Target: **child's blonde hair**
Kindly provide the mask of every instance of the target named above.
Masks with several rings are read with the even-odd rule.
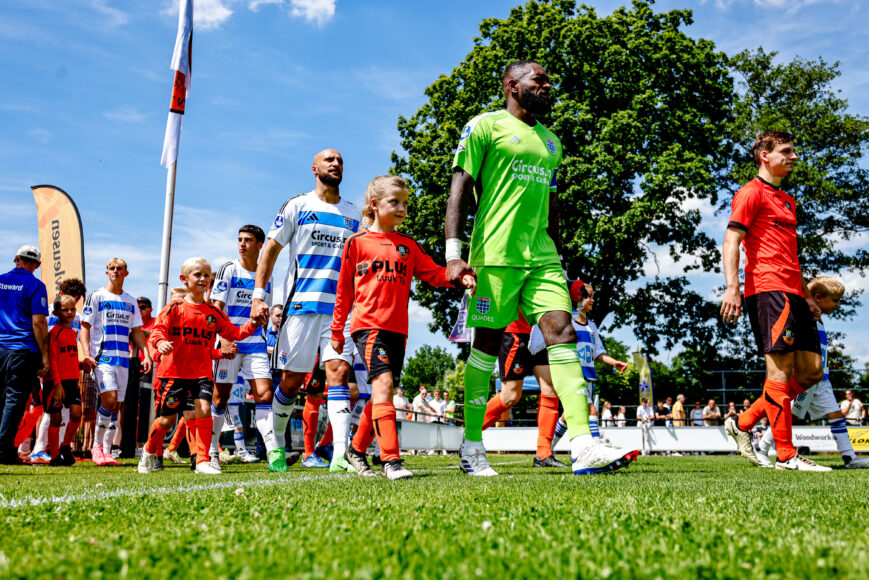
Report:
[[[191,257],[184,261],[181,267],[181,275],[186,276],[197,266],[201,266],[206,268],[211,272],[211,267],[209,262],[203,257]],[[186,294],[187,290],[185,287],[184,291]]]
[[[826,276],[821,276],[813,279],[808,285],[809,292],[813,296],[818,295],[822,298],[829,296],[837,296],[841,297],[845,292],[845,288],[842,282],[832,277]]]
[[[107,263],[106,266],[107,269],[115,265],[123,267],[126,271],[128,268],[126,261],[120,258],[115,257],[110,259]]]
[[[377,200],[384,197],[393,190],[398,189],[408,190],[408,186],[404,179],[400,177],[391,175],[383,175],[373,178],[367,187],[365,199],[365,206],[362,212],[363,218],[363,222],[368,225],[372,224],[374,220],[374,212],[371,206],[371,201]]]
[[[171,296],[176,295],[176,294],[181,296],[179,297],[183,297],[187,294],[188,290],[186,287],[182,286],[177,286],[179,287],[172,288],[170,292],[170,298],[171,300]]]

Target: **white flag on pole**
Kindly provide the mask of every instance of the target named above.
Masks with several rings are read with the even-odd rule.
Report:
[[[176,71],[161,160],[161,165],[167,168],[177,160],[182,121],[191,80],[193,19],[193,0],[179,0],[179,25],[170,68]]]

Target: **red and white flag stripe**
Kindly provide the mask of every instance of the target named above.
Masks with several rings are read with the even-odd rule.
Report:
[[[193,0],[179,0],[179,26],[170,68],[176,71],[162,154],[161,165],[167,168],[177,160],[182,122],[186,102],[191,82],[193,29]]]

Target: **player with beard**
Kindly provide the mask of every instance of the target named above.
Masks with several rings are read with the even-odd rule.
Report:
[[[322,354],[321,364],[325,364],[329,397],[327,408],[333,429],[336,467],[355,471],[344,459],[351,418],[349,380],[353,343],[349,335],[349,320],[346,329],[343,352],[335,352],[330,345],[332,319],[344,241],[359,229],[361,210],[340,197],[339,187],[343,174],[343,158],[335,149],[325,149],[314,157],[312,171],[315,177],[315,190],[291,198],[284,203],[277,215],[258,263],[251,312],[252,320],[267,315],[266,289],[279,253],[288,245],[291,263],[284,284],[285,303],[277,342],[274,348],[271,367],[282,370],[281,382],[272,399],[274,438],[266,442],[270,471],[287,471],[285,456],[285,429],[297,394],[314,365],[319,349]]]
[[[481,438],[490,379],[499,352],[505,327],[515,319],[518,309],[531,324],[538,324],[544,335],[554,387],[562,403],[571,437],[571,457],[575,474],[597,473],[625,467],[636,454],[619,450],[599,442],[590,433],[585,382],[576,349],[577,336],[571,323],[571,303],[557,245],[558,231],[556,173],[563,157],[560,140],[537,120],[552,109],[551,86],[547,72],[535,61],[517,61],[507,66],[502,79],[507,109],[475,116],[463,129],[456,153],[445,222],[447,277],[454,284],[471,271],[478,277],[477,293],[469,301],[468,326],[476,328],[465,374],[465,438],[460,455],[462,470],[471,475],[493,476],[498,474],[489,466]],[[476,208],[468,262],[461,259],[464,209],[475,202]]]

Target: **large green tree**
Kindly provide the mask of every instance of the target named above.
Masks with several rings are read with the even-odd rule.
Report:
[[[443,386],[445,375],[455,369],[455,360],[444,348],[427,345],[423,345],[411,356],[406,361],[401,378],[401,384],[407,388],[409,395],[415,396],[420,385],[425,385],[430,389]]]
[[[436,255],[443,251],[443,224],[454,152],[463,125],[477,114],[504,107],[500,77],[506,64],[517,59],[534,59],[548,70],[554,86],[555,105],[549,117],[540,120],[558,134],[564,146],[564,163],[559,172],[559,206],[565,262],[569,274],[594,281],[599,289],[593,317],[598,321],[624,307],[627,285],[644,275],[644,266],[655,247],[665,248],[675,256],[693,256],[692,268],[713,268],[719,259],[714,241],[699,229],[700,211],[686,208],[686,202],[695,198],[717,202],[718,184],[727,171],[727,141],[720,136],[727,119],[733,93],[726,57],[708,41],[691,39],[682,29],[693,21],[689,10],[655,13],[648,2],[638,1],[602,19],[593,9],[567,0],[533,0],[512,10],[506,19],[484,19],[469,55],[448,75],[443,75],[425,90],[428,100],[412,117],[399,119],[398,127],[405,155],[393,154],[394,172],[407,177],[412,189],[406,229]],[[446,332],[455,317],[458,291],[417,287],[414,298],[433,311],[432,329]],[[473,220],[468,221],[465,239],[469,239]]]

